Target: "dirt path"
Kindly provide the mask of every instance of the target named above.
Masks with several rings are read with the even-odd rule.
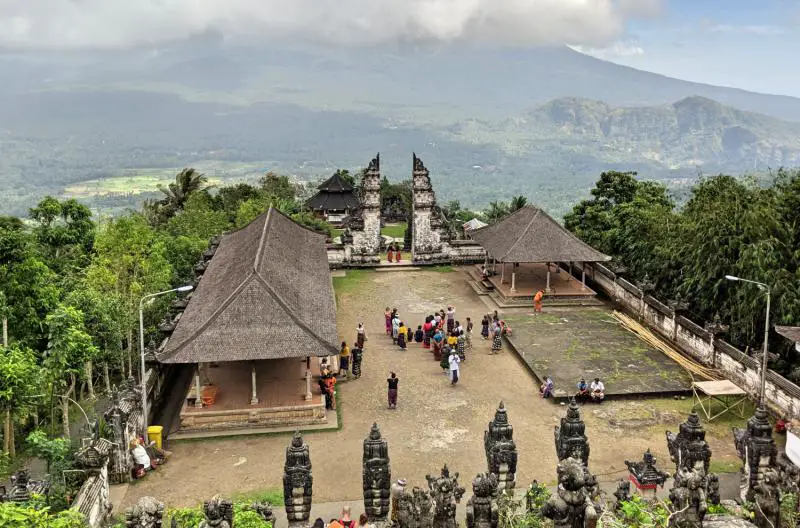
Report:
[[[402,319],[416,327],[428,313],[451,304],[456,305],[458,320],[470,315],[477,323],[488,308],[467,284],[462,271],[363,272],[351,276],[337,289],[339,336],[352,342],[358,321],[365,322],[369,339],[365,348],[362,379],[339,384],[344,426],[340,431],[307,434],[314,471],[314,501],[358,500],[361,495],[362,443],[374,421],[378,423],[389,445],[393,478],[405,477],[411,485],[424,485],[424,474],[438,472],[444,462],[467,484],[475,474],[486,469],[482,435],[500,399],[506,403],[519,453],[518,482],[525,486],[533,479],[554,483],[556,461],[552,429],[564,413],[564,407],[539,399],[535,381],[509,349],[496,356],[486,355],[490,345],[475,332],[474,351],[468,352],[460,383],[452,387],[431,354],[414,343],[403,353],[384,334],[383,310],[387,306],[398,307]],[[291,438],[286,435],[174,443],[171,462],[131,487],[121,507],[132,505],[140,496],[152,495],[172,506],[191,506],[215,494],[233,496],[281,486],[284,451]],[[669,464],[663,429],[675,430],[685,415],[670,409],[687,407],[687,403],[668,400],[641,400],[634,402],[612,402],[584,409],[591,446],[590,468],[603,480],[617,480],[625,471],[624,459],[639,460],[646,448],[651,448],[665,469]],[[735,453],[727,425],[708,434],[715,460],[734,461]],[[401,378],[398,409],[387,410],[385,381],[391,369]]]

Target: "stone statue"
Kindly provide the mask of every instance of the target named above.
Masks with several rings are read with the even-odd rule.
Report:
[[[585,434],[585,423],[582,421],[579,408],[574,398],[571,398],[567,411],[566,417],[562,418],[559,426],[555,426],[555,438],[556,450],[559,461],[562,461],[570,457],[578,458],[582,462],[584,466],[588,466],[589,453],[590,451],[588,439]]]
[[[498,483],[497,476],[492,473],[481,473],[476,476],[472,483],[473,491],[473,495],[468,501],[466,507],[466,522],[467,528],[498,528],[499,512],[497,502],[495,497],[498,489]]]
[[[388,446],[386,440],[382,439],[380,430],[377,424],[373,423],[368,437],[363,442],[362,474],[365,512],[370,521],[386,521],[389,512],[391,476],[389,463]]]
[[[616,491],[613,494],[617,500],[615,506],[615,510],[618,511],[620,510],[622,503],[631,500],[631,491],[630,482],[622,479],[618,482]]]
[[[139,499],[135,506],[127,510],[125,514],[125,528],[162,528],[162,524],[164,511],[164,504],[159,502],[152,497],[146,496]]]
[[[754,489],[756,485],[762,478],[763,472],[769,467],[776,467],[777,449],[772,434],[772,428],[768,419],[768,414],[764,406],[759,406],[752,417],[748,421],[746,430],[732,428],[737,451],[743,462],[742,475],[742,499],[752,502],[754,498]]]
[[[669,527],[682,528],[702,528],[702,522],[707,510],[706,494],[703,486],[704,480],[702,473],[696,469],[681,467],[675,475],[674,485],[669,494],[672,510],[669,522]]]
[[[398,521],[400,528],[432,528],[434,523],[434,501],[429,492],[418,487],[414,487],[412,492],[404,491],[399,500]]]
[[[781,526],[780,492],[779,488],[780,480],[778,472],[773,467],[768,467],[762,473],[762,478],[755,484],[754,489],[755,514],[754,523],[760,528],[772,528]]]
[[[455,520],[457,502],[459,503],[465,492],[465,488],[458,483],[458,471],[451,477],[446,463],[441,471],[440,477],[426,476],[430,491],[435,504],[435,511],[433,523],[435,528],[457,528],[457,524]]]
[[[495,413],[494,419],[489,423],[484,435],[484,443],[487,461],[488,471],[496,476],[498,481],[498,489],[514,489],[516,482],[516,470],[518,455],[515,443],[513,439],[513,427],[508,421],[507,413],[502,400]]]
[[[214,497],[209,501],[205,501],[203,509],[204,510],[205,520],[200,523],[198,528],[231,528],[233,524],[233,508],[232,501]]]
[[[666,430],[667,443],[671,459],[678,467],[695,468],[699,463],[704,473],[708,474],[709,466],[712,453],[710,448],[705,439],[705,431],[696,412],[691,412],[686,421],[679,426],[678,435]]]
[[[559,482],[557,491],[542,508],[542,515],[552,520],[555,528],[595,528],[597,521],[598,515],[589,493],[585,487],[584,465],[578,458],[565,458],[559,462],[557,470]]]
[[[10,478],[11,488],[8,494],[8,502],[27,502],[32,497],[28,487],[29,483],[29,475],[26,469],[20,469],[13,474]]]
[[[720,493],[720,486],[719,479],[718,475],[712,473],[707,476],[707,500],[709,504],[719,505],[721,500]]]
[[[639,490],[653,490],[654,495],[658,486],[662,487],[669,476],[666,472],[661,471],[656,465],[657,461],[648,448],[643,457],[642,461],[635,462],[625,461],[625,463],[628,468],[631,478]]]
[[[312,469],[308,445],[304,443],[302,435],[295,431],[291,444],[286,450],[286,460],[284,468],[283,484],[284,490],[284,499],[288,523],[307,523],[310,514],[312,499],[312,486],[313,482]]]
[[[251,505],[252,510],[256,512],[263,521],[272,523],[274,527],[276,519],[272,510],[272,505],[267,502],[256,502]]]
[[[391,519],[392,525],[397,525],[399,521],[398,517],[400,505],[399,504],[400,499],[405,492],[406,486],[406,479],[399,479],[394,483],[392,484],[390,492],[391,494],[391,503],[392,507],[391,512]]]

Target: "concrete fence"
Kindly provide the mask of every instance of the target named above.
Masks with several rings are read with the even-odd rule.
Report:
[[[760,385],[759,363],[722,339],[717,339],[702,326],[680,315],[676,316],[665,304],[643,292],[628,281],[618,276],[603,265],[596,263],[576,263],[572,268],[577,277],[585,269],[587,278],[597,290],[601,291],[620,305],[623,310],[636,317],[645,325],[669,341],[680,351],[704,366],[716,368],[727,378],[748,392],[752,398],[757,398]],[[766,401],[773,411],[787,417],[800,418],[800,387],[771,370],[767,372]]]

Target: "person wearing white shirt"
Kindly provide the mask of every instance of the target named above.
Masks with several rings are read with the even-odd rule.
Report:
[[[593,401],[598,402],[602,401],[604,398],[604,385],[598,376],[590,385],[590,394]]]
[[[450,355],[448,359],[449,363],[451,384],[454,385],[459,381],[459,364],[461,360],[456,351],[454,349]]]
[[[131,451],[134,461],[137,465],[141,465],[145,471],[151,469],[151,463],[150,458],[145,448],[140,441],[134,439],[134,446]]]

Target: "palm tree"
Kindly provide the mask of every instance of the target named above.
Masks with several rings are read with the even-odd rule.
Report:
[[[166,188],[159,184],[158,188],[165,196],[160,200],[147,200],[144,205],[144,211],[149,221],[153,224],[163,223],[183,209],[186,202],[192,194],[203,189],[208,180],[207,176],[197,171],[193,168],[185,168],[175,176],[175,182],[169,184]]]
[[[509,204],[509,212],[514,212],[526,206],[527,204],[527,198],[521,195],[519,196],[514,196],[511,200]]]
[[[494,201],[489,203],[489,208],[486,210],[485,215],[489,223],[495,223],[504,217],[509,213],[508,205],[504,202],[500,201]]]

